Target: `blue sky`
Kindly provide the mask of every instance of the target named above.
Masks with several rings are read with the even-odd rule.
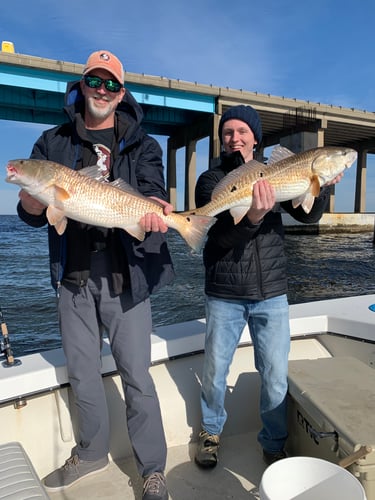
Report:
[[[351,1],[347,0],[315,0],[311,2],[296,0],[270,0],[263,2],[248,0],[238,0],[234,2],[165,0],[137,2],[106,0],[52,2],[48,0],[35,0],[22,3],[22,13],[14,2],[1,2],[0,11],[1,26],[0,39],[13,42],[18,53],[83,64],[92,51],[105,48],[112,51],[122,60],[127,71],[264,93],[371,111],[375,109],[375,69],[372,39],[375,5],[372,0]],[[33,124],[23,124],[0,120],[0,161],[3,166],[4,175],[0,176],[0,214],[15,213],[18,189],[4,182],[6,162],[10,159],[28,157],[34,142],[46,126]],[[336,211],[353,211],[355,169],[351,168],[336,190]],[[375,211],[375,159],[369,156],[367,173],[367,211]],[[198,172],[207,168],[206,143],[202,141],[197,150]],[[178,157],[182,169],[184,158],[182,152]]]

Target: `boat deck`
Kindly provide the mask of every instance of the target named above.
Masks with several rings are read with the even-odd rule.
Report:
[[[243,500],[259,499],[258,488],[263,472],[266,467],[262,459],[261,450],[256,440],[256,433],[246,433],[222,438],[218,465],[215,469],[203,470],[197,467],[194,462],[195,443],[169,448],[168,455],[166,473],[168,487],[171,500],[206,500],[229,499]],[[142,482],[137,473],[134,460],[129,460],[112,462],[107,470],[82,480],[78,483],[65,491],[53,493],[49,493],[51,500],[76,500],[86,498],[93,499],[134,500],[142,500]]]

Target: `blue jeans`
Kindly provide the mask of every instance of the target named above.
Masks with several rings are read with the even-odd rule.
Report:
[[[286,402],[287,390],[288,358],[290,347],[289,308],[286,294],[262,301],[238,300],[225,300],[206,295],[206,328],[205,351],[202,381],[201,406],[202,410],[202,428],[211,434],[221,434],[227,417],[224,405],[227,376],[244,327],[248,323],[254,348],[255,365],[261,377],[260,412],[263,427],[258,435],[258,440],[264,450],[272,452],[282,450],[287,437],[287,413]]]

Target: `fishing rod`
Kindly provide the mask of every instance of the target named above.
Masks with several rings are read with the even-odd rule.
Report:
[[[8,367],[20,365],[22,362],[18,359],[14,358],[9,339],[7,326],[5,322],[1,307],[0,308],[0,324],[1,328],[2,338],[0,338],[0,352],[4,354],[7,360],[1,363],[4,367]]]

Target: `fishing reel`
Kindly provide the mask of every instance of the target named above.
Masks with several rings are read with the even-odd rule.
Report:
[[[5,355],[6,360],[2,362],[2,367],[8,367],[17,366],[23,363],[18,359],[14,359],[12,351],[8,334],[7,326],[4,320],[3,315],[1,308],[0,309],[0,321],[2,337],[0,337],[0,353]]]

